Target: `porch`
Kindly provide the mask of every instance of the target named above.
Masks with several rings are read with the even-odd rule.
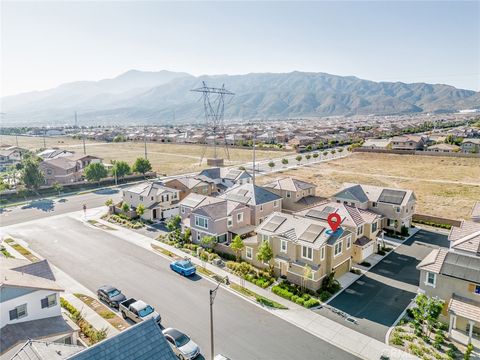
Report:
[[[453,294],[448,306],[448,313],[450,314],[449,325],[449,335],[458,342],[464,344],[472,343],[475,347],[480,348],[480,302],[479,302]]]

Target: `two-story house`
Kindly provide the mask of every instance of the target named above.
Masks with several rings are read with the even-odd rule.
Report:
[[[123,190],[122,195],[123,202],[128,204],[131,208],[136,209],[141,204],[145,207],[145,211],[141,217],[146,220],[163,220],[179,214],[179,196],[180,190],[170,188],[158,182],[144,182]]]
[[[467,138],[462,141],[461,146],[461,151],[464,153],[472,153],[479,154],[480,152],[480,139],[471,138]]]
[[[83,171],[85,167],[91,163],[101,162],[100,158],[91,155],[73,154],[66,156],[60,156],[43,160],[39,166],[44,174],[45,184],[49,186],[56,182],[64,185],[80,181],[83,179]]]
[[[22,161],[22,157],[26,150],[15,146],[7,146],[9,147],[4,147],[0,148],[0,171],[4,171],[10,166],[14,166]]]
[[[264,188],[282,197],[282,207],[284,210],[297,211],[306,206],[310,206],[319,200],[315,197],[316,185],[314,184],[289,177],[275,180],[262,186]]]
[[[460,342],[467,343],[477,340],[477,346],[480,345],[480,224],[468,221],[463,221],[460,227],[452,227],[449,237],[450,243],[450,249],[439,248],[434,250],[421,261],[417,267],[420,271],[420,291],[425,293],[429,296],[434,296],[444,300],[446,305],[441,317],[449,322],[449,335]]]
[[[353,242],[353,251],[352,256],[354,262],[359,263],[363,262],[366,258],[375,253],[378,247],[377,237],[382,228],[382,220],[383,216],[368,210],[361,209],[357,207],[331,201],[325,201],[314,207],[295,213],[297,215],[322,221],[327,221],[328,216],[332,213],[340,214],[341,222],[341,226],[352,232]]]
[[[222,168],[216,167],[203,170],[198,175],[194,176],[195,178],[211,184],[214,184],[215,188],[215,192],[221,193],[230,188],[239,185],[247,184],[252,182],[252,178],[250,174],[245,170],[234,169],[230,168]]]
[[[282,197],[266,189],[259,186],[248,183],[246,184],[231,188],[223,194],[222,193],[221,198],[241,203],[246,205],[251,209],[250,224],[256,226],[266,219],[273,212],[282,212]]]
[[[199,243],[206,236],[213,236],[217,243],[223,243],[230,242],[235,235],[243,235],[253,231],[255,227],[250,225],[251,211],[249,207],[241,203],[223,199],[222,201],[202,205],[197,207],[190,212],[189,218],[189,222],[192,234],[192,240]]]
[[[0,263],[1,276],[0,285],[0,322],[1,326],[0,355],[15,350],[18,345],[30,339],[42,339],[69,344],[76,343],[78,334],[78,328],[62,316],[59,295],[63,290],[57,285],[54,275],[47,261],[45,260],[33,263],[26,260],[12,259],[3,259]]]
[[[351,269],[353,245],[353,237],[350,231],[342,227],[333,232],[325,221],[284,213],[274,212],[256,228],[257,237],[247,239],[242,254],[242,258],[260,268],[266,268],[270,264],[265,264],[257,259],[257,255],[259,247],[263,241],[268,241],[273,251],[274,257],[273,262],[276,275],[285,277],[290,281],[299,285],[304,284],[312,290],[318,290],[321,286],[323,278],[332,272],[338,277]]]
[[[164,182],[167,187],[179,190],[180,191],[179,196],[180,200],[183,200],[188,194],[193,193],[200,194],[209,196],[216,192],[216,187],[214,183],[202,181],[193,177],[185,176],[183,177],[175,178]]]
[[[423,136],[419,135],[404,135],[400,136],[396,136],[391,139],[392,147],[393,150],[421,150],[424,148],[426,140]]]
[[[410,228],[412,221],[412,217],[415,211],[416,199],[415,195],[412,190],[396,189],[367,185],[359,184],[344,184],[344,188],[333,196],[332,199],[339,203],[343,203],[352,206],[365,210],[370,210],[385,217],[382,224],[383,229],[400,232],[403,227]]]

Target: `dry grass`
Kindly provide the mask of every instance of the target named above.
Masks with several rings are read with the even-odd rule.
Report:
[[[152,142],[147,144],[148,157],[152,164],[154,170],[161,174],[166,174],[168,175],[186,173],[197,171],[207,167],[205,159],[200,166],[200,159],[205,150],[204,146],[196,145],[174,144]],[[105,163],[114,160],[124,160],[131,164],[134,162],[136,158],[144,156],[144,144],[140,142],[110,143],[104,143],[92,141],[86,141],[87,154],[103,158]],[[83,152],[82,141],[65,137],[53,137],[45,139],[47,147],[56,147],[79,152]],[[252,151],[249,149],[229,149],[230,161],[226,161],[226,165],[233,165],[246,162],[252,160]],[[43,147],[43,138],[39,137],[18,137],[18,146],[30,149],[38,149]],[[256,156],[258,160],[262,160],[277,157],[282,157],[290,152],[282,151],[256,150]],[[1,136],[1,144],[15,145],[15,136]],[[213,156],[213,148],[208,146],[205,157],[209,157]],[[222,148],[218,148],[218,156],[226,158],[226,154]]]
[[[291,176],[314,183],[318,186],[317,195],[328,197],[341,189],[343,183],[350,182],[397,188],[406,188],[414,190],[418,200],[416,212],[455,219],[464,219],[468,218],[474,202],[480,199],[480,159],[425,156],[401,155],[362,153],[356,153],[351,156],[322,164],[285,171],[281,174],[274,174],[259,178],[260,183],[264,183],[281,176]]]

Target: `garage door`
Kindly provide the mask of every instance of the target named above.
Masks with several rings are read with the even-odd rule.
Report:
[[[349,267],[350,262],[351,261],[347,260],[346,261],[334,269],[335,274],[335,278],[337,278],[339,277],[350,270]]]
[[[368,247],[367,247],[362,250],[363,256],[363,260],[374,253],[375,246],[374,242],[371,242]]]

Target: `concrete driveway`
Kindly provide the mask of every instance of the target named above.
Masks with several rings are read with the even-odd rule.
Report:
[[[448,240],[446,235],[425,230],[421,230],[391,253],[364,275],[346,289],[340,294],[329,302],[330,305],[347,313],[357,319],[358,324],[350,324],[342,317],[325,308],[316,311],[317,312],[353,329],[381,341],[385,341],[385,336],[389,328],[401,314],[415,296],[419,283],[419,272],[416,268],[417,264],[435,247],[448,247]]]

